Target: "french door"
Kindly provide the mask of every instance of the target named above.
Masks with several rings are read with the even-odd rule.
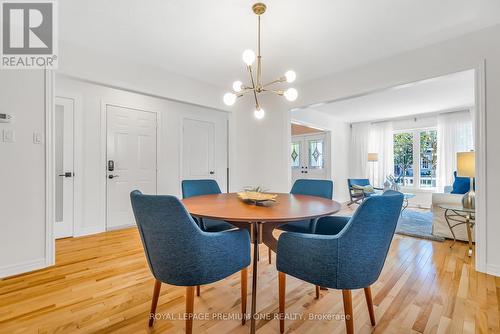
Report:
[[[292,135],[290,155],[292,172],[292,183],[299,179],[325,179],[329,178],[329,170],[330,162],[327,135],[326,131],[318,134],[293,136]]]

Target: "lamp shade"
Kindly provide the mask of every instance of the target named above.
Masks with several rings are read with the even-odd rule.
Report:
[[[458,152],[457,155],[457,175],[463,177],[475,177],[475,152]]]
[[[368,153],[368,161],[370,162],[374,162],[378,161],[378,153]]]

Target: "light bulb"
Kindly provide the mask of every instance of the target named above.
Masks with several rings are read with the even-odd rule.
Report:
[[[241,81],[235,81],[232,86],[234,91],[236,92],[240,92],[242,89],[243,84],[242,83]]]
[[[262,119],[264,117],[265,113],[264,109],[263,109],[259,107],[254,110],[254,116],[258,119]]]
[[[254,62],[256,57],[254,51],[248,49],[243,52],[242,58],[246,65],[251,66]]]
[[[296,78],[296,73],[292,70],[290,70],[285,73],[286,80],[289,84],[290,83],[294,82]]]
[[[237,96],[233,93],[226,93],[223,98],[224,103],[229,106],[233,105],[235,103]]]
[[[288,88],[284,93],[285,98],[289,101],[295,101],[297,99],[298,95],[298,93],[296,89],[294,88]]]

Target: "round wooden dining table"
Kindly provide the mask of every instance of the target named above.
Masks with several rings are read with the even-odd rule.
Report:
[[[341,206],[338,202],[320,197],[282,193],[278,194],[274,202],[267,202],[263,205],[254,205],[248,204],[239,199],[236,193],[205,195],[192,197],[181,200],[191,215],[199,219],[213,219],[226,221],[238,227],[248,229],[253,245],[252,294],[251,317],[251,333],[255,334],[255,323],[257,288],[257,269],[259,244],[263,243],[276,253],[277,241],[273,234],[273,230],[281,224],[291,222],[309,220],[313,227],[319,218],[331,215],[340,211]]]

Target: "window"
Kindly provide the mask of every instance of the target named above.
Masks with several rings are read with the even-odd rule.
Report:
[[[310,140],[309,143],[309,167],[312,168],[320,169],[324,167],[323,154],[323,140]]]
[[[420,134],[420,187],[424,188],[427,187],[436,187],[436,178],[437,156],[437,130],[429,130],[427,131],[421,131]]]
[[[300,144],[299,142],[295,142],[291,144],[291,167],[294,168],[299,168],[300,166]]]
[[[394,134],[394,174],[396,178],[398,184],[402,186],[413,186],[413,134],[405,132],[406,133],[398,133]]]
[[[394,133],[394,174],[399,185],[406,187],[410,187],[431,188],[436,187],[437,148],[437,131],[434,129],[417,129],[417,130],[398,132]]]

